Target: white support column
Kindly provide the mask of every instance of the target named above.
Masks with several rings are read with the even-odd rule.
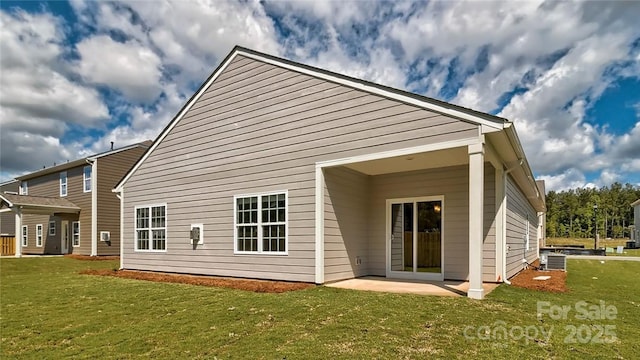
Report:
[[[316,165],[315,184],[315,284],[324,284],[324,176],[322,167]]]
[[[484,196],[483,192],[484,186],[484,143],[479,143],[468,146],[469,160],[469,284],[468,297],[475,299],[483,299],[484,293],[482,278],[483,266],[483,211]]]
[[[21,209],[17,208],[14,209],[15,215],[15,257],[21,257],[22,255],[22,214]]]
[[[505,199],[504,170],[502,166],[495,169],[495,193],[496,213],[495,217],[496,221],[495,235],[496,251],[496,274],[500,281],[508,280],[505,278],[506,246],[505,217],[504,215],[506,203]]]
[[[97,159],[92,162],[91,187],[91,249],[90,256],[98,256],[98,240],[97,207],[97,195],[98,191],[97,184],[98,175],[97,168]]]

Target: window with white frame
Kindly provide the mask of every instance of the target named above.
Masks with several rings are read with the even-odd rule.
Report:
[[[23,225],[21,231],[21,242],[23,247],[27,247],[28,245],[28,227],[27,225]]]
[[[49,223],[48,234],[51,236],[55,236],[56,232],[56,222],[54,221],[50,221]]]
[[[79,247],[80,245],[80,223],[79,221],[76,221],[72,222],[72,246],[75,247]]]
[[[43,233],[43,225],[41,224],[37,224],[36,227],[36,246],[38,247],[42,247]]]
[[[67,196],[67,173],[66,171],[60,173],[60,196]]]
[[[160,205],[138,206],[135,209],[135,250],[140,251],[166,251],[166,204]]]
[[[92,166],[88,165],[89,166],[84,166],[83,171],[83,191],[86,192],[91,192],[91,184],[92,170]]]
[[[236,196],[234,204],[235,218],[235,253],[254,253],[287,254],[287,193],[285,192],[244,196]]]
[[[28,183],[27,181],[23,181],[20,183],[19,194],[22,195],[28,195]]]

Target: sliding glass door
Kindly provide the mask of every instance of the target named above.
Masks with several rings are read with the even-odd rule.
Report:
[[[388,235],[387,254],[387,276],[392,277],[443,280],[442,261],[443,253],[442,249],[443,199],[439,197],[431,197],[427,198],[403,199],[387,200]]]

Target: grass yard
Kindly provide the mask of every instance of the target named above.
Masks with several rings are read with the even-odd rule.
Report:
[[[101,276],[79,275],[80,270],[118,267],[116,261],[93,262],[64,258],[24,258],[0,260],[0,291],[1,358],[162,358],[274,359],[379,358],[462,358],[485,359],[508,358],[610,358],[627,359],[636,358],[640,347],[640,287],[638,281],[640,262],[569,260],[568,294],[541,293],[502,285],[482,302],[467,299],[378,293],[320,287],[278,294],[269,294],[180,284],[158,283]],[[616,308],[617,314],[602,318],[593,311],[584,319],[579,318],[587,304]],[[539,309],[555,311],[537,316],[537,301],[544,301]],[[566,317],[557,316],[562,306],[567,306]],[[507,330],[506,336],[502,338],[496,330]]]
[[[546,238],[546,246],[573,245],[583,245],[587,249],[594,249],[594,242],[593,238],[589,239],[577,238]],[[624,246],[629,239],[600,239],[598,242],[598,247],[611,247]]]

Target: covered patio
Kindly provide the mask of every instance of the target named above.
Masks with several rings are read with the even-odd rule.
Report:
[[[401,293],[438,296],[462,297],[468,295],[469,286],[469,282],[463,281],[437,281],[405,280],[391,279],[383,277],[371,276],[366,277],[344,280],[325,285],[329,287],[356,290],[396,293]],[[484,295],[488,294],[500,285],[496,283],[483,283]]]
[[[77,217],[81,209],[70,201],[63,198],[23,195],[4,193],[0,195],[0,212],[13,212],[15,215],[15,257],[22,257],[22,233],[23,215],[48,215],[50,216]],[[69,241],[68,227],[67,232],[62,241]]]

